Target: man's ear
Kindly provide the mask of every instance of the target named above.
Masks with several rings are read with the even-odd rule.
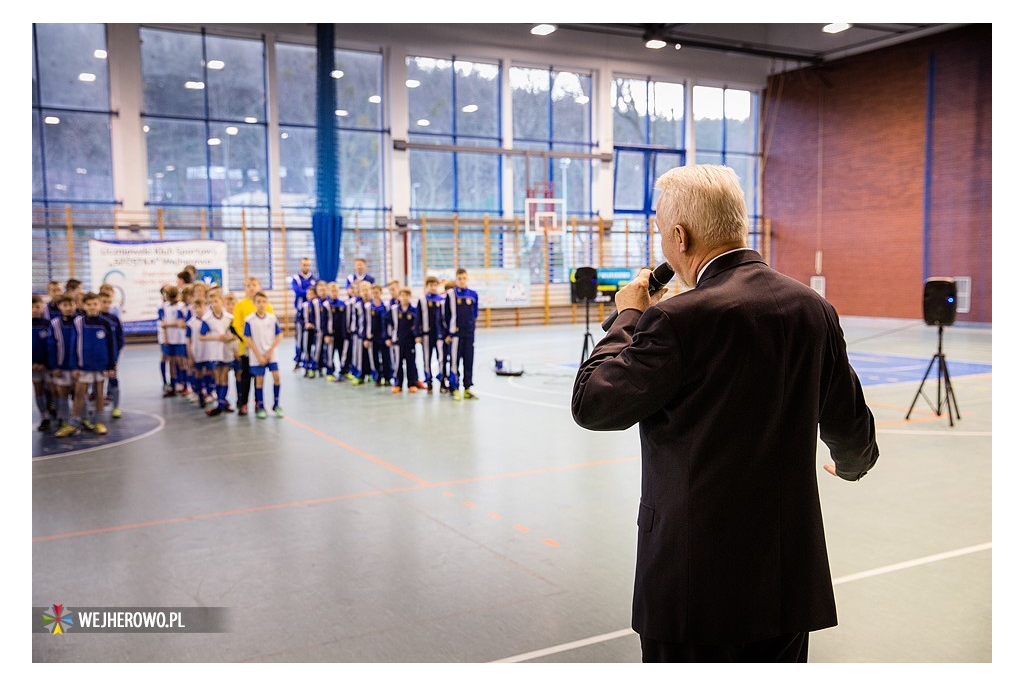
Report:
[[[677,246],[680,253],[684,253],[690,248],[690,238],[685,228],[680,224],[676,224],[673,228],[673,238]]]

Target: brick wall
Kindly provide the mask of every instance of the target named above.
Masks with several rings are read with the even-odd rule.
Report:
[[[991,25],[966,27],[909,43],[773,77],[766,93],[764,214],[771,222],[773,267],[807,284],[814,273],[816,251],[821,250],[827,297],[843,315],[921,318],[922,281],[928,276],[971,276],[972,284],[971,313],[958,315],[958,320],[991,322]]]

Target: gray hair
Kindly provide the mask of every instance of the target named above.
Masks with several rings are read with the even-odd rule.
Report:
[[[716,247],[723,244],[738,243],[745,245],[748,227],[747,210],[741,185],[738,176],[731,167],[716,165],[689,165],[671,169],[660,176],[655,187],[663,191],[660,202],[660,213],[669,226],[680,224],[690,229],[698,240],[708,247]]]

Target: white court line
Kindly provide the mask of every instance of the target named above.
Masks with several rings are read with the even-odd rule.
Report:
[[[915,559],[833,579],[833,585],[838,585],[921,565],[991,549],[992,541],[981,544]],[[628,628],[550,647],[513,656],[498,660],[490,663],[516,663],[530,660],[582,647],[636,634],[632,629]]]
[[[923,430],[885,429],[877,429],[875,432],[880,433],[898,435],[924,435],[948,437],[952,436],[963,437],[992,437],[992,432],[974,431],[959,431]]]
[[[534,392],[538,393],[559,395],[564,397],[566,394],[565,390],[561,391],[547,390],[525,386],[518,383],[514,382],[513,377],[509,377],[507,380],[508,385],[525,390],[529,392]]]
[[[41,461],[49,460],[88,453],[130,443],[150,436],[158,432],[163,429],[166,423],[163,417],[147,412],[126,409],[122,412],[147,415],[157,419],[158,423],[156,427],[145,433],[135,436],[114,442],[106,443],[94,447],[43,457],[32,457],[33,463]]]

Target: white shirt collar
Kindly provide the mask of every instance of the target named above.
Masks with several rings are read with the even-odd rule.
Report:
[[[715,257],[706,264],[704,266],[699,272],[697,277],[696,284],[699,284],[701,277],[707,268],[716,260],[726,255],[743,250],[750,249],[746,247],[742,247],[740,248],[736,248],[720,254]]]

